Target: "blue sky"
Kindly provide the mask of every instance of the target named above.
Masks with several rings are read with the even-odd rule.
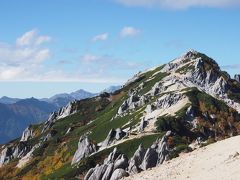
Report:
[[[2,0],[0,6],[0,96],[22,97],[48,97],[56,93],[75,91],[82,88],[96,93],[107,86],[121,84],[136,73],[141,70],[165,63],[179,56],[189,49],[194,49],[212,57],[226,70],[232,75],[240,72],[240,0],[214,0],[210,1],[204,0],[89,0],[43,0],[39,1],[25,0]]]

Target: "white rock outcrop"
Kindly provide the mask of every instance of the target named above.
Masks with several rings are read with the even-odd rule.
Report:
[[[88,157],[92,154],[97,151],[97,146],[89,141],[88,137],[86,135],[82,135],[84,136],[81,136],[78,144],[78,148],[74,155],[73,159],[72,160],[72,165],[77,163],[81,161],[84,158]]]
[[[236,74],[234,77],[234,79],[240,83],[240,74]]]
[[[31,127],[28,127],[23,131],[22,136],[20,141],[27,141],[33,137],[33,129],[32,131]]]
[[[71,102],[66,106],[62,108],[57,112],[53,112],[52,115],[51,113],[48,119],[44,124],[44,126],[42,130],[42,132],[45,132],[52,127],[55,122],[60,119],[64,118],[77,112],[77,101],[72,101],[74,102]]]
[[[113,144],[117,141],[121,139],[127,135],[128,134],[121,129],[119,127],[118,129],[114,130],[116,129],[111,129],[106,138],[101,144],[101,148],[104,148]]]
[[[84,180],[118,180],[129,175],[130,174],[134,174],[139,172],[156,166],[163,163],[166,160],[168,160],[169,149],[168,148],[167,141],[169,137],[172,133],[169,131],[160,139],[159,139],[155,142],[154,142],[152,146],[146,150],[144,149],[142,145],[140,145],[134,154],[132,158],[128,161],[128,159],[126,155],[122,154],[117,151],[117,148],[114,148],[114,149],[104,161],[105,162],[101,165],[97,164],[96,168],[91,168],[87,173],[85,176]]]
[[[7,146],[1,151],[0,156],[0,166],[1,166],[8,163],[10,160],[18,158],[22,158],[24,156],[31,150],[31,146],[26,143],[28,142],[22,142],[20,141],[19,143],[15,145],[11,145]]]

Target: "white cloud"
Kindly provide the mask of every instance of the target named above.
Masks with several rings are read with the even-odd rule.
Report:
[[[32,44],[33,40],[34,40],[37,33],[37,30],[35,29],[33,30],[32,30],[28,32],[27,32],[21,36],[22,37],[17,38],[16,43],[17,46],[24,46]]]
[[[120,35],[120,36],[124,38],[127,37],[133,37],[138,35],[138,34],[142,31],[133,27],[125,27],[121,30]]]
[[[206,7],[219,8],[230,7],[239,6],[240,4],[240,0],[114,0],[117,2],[124,5],[129,6],[134,6],[147,7],[147,8],[151,7],[155,7],[173,9],[184,9],[192,7]]]
[[[22,35],[21,37],[17,38],[16,43],[17,46],[26,46],[35,45],[37,46],[47,42],[49,42],[53,39],[49,36],[40,36],[38,35],[38,31],[37,29],[33,29],[33,30],[27,32]]]
[[[133,69],[138,67],[137,63],[126,61],[119,59],[106,55],[95,55],[90,53],[86,54],[81,57],[81,61],[72,61],[67,67],[58,65],[64,61],[56,61],[56,59],[48,63],[45,63],[52,57],[51,52],[49,48],[45,46],[43,48],[42,44],[51,40],[48,36],[42,36],[38,34],[37,30],[31,30],[20,37],[12,44],[0,42],[0,81],[23,82],[23,81],[32,82],[77,82],[100,83],[123,83],[126,79],[126,75],[119,77],[115,71],[125,71],[129,69],[133,70]]]
[[[108,33],[105,33],[97,35],[96,36],[92,38],[93,43],[94,42],[99,41],[104,41],[108,39]]]
[[[25,33],[20,37],[16,39],[16,44],[11,45],[6,43],[0,43],[0,80],[24,80],[30,77],[33,77],[34,74],[38,74],[45,61],[50,58],[50,49],[38,46],[52,39],[48,36],[39,36],[36,29],[30,31]]]
[[[20,67],[6,67],[2,66],[4,67],[0,67],[0,80],[7,80],[15,78],[19,76],[23,73],[24,73],[24,69]]]
[[[50,57],[50,50],[46,48],[39,48],[33,47],[35,48],[25,47],[17,47],[1,46],[0,49],[0,65],[17,66],[21,65],[38,64],[42,62]]]
[[[41,36],[37,38],[35,42],[35,45],[39,45],[47,42],[49,42],[53,39],[49,36]]]

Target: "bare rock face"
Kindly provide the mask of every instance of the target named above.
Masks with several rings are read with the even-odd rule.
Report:
[[[171,131],[168,131],[162,138],[162,139],[157,140],[157,142],[155,144],[155,149],[158,154],[158,157],[157,164],[161,164],[165,161],[169,159],[169,149],[167,143],[168,138],[171,134]]]
[[[220,69],[216,62],[213,61],[211,62],[215,68],[215,70],[209,69],[211,70],[206,71],[205,65],[206,67],[206,62],[202,59],[198,59],[196,62],[195,66],[195,70],[190,75],[187,79],[188,80],[194,84],[197,87],[206,91],[210,93],[218,96],[222,96],[226,94],[228,90],[228,83],[227,83],[229,75],[227,73],[227,79],[222,76],[219,75]]]
[[[40,144],[42,143],[37,143],[39,144],[34,145],[28,153],[19,159],[19,161],[17,165],[18,168],[21,168],[25,166],[30,160],[33,156],[33,152],[42,145]]]
[[[234,79],[240,83],[240,74],[236,74],[234,77]]]
[[[150,92],[151,97],[152,96],[155,96],[160,93],[166,90],[166,87],[162,85],[162,82],[159,82],[155,83],[155,84],[152,88]]]
[[[156,108],[153,104],[150,104],[146,106],[145,112],[148,114],[154,111]]]
[[[144,157],[142,163],[140,167],[142,168],[140,169],[146,170],[150,168],[155,167],[157,164],[158,155],[156,151],[154,149],[150,148],[148,148]]]
[[[72,101],[74,102],[71,102],[66,106],[60,109],[58,113],[57,119],[61,119],[66,117],[70,115],[75,113],[76,111],[76,101]]]
[[[33,132],[31,128],[29,127],[28,127],[23,131],[22,136],[20,141],[27,141],[33,137]]]
[[[13,154],[13,158],[20,158],[26,155],[31,149],[31,147],[25,142],[19,142],[19,144],[13,148],[14,150],[12,156]]]
[[[94,168],[92,173],[90,177],[89,176],[88,180],[101,180],[108,167],[108,165],[104,164],[102,165],[98,165]]]
[[[42,132],[45,132],[52,127],[56,120],[58,115],[57,112],[53,112],[49,117],[47,121],[44,123],[44,128],[43,126]]]
[[[118,128],[114,131],[116,131],[115,139],[118,140],[123,139],[121,138],[125,137],[126,133],[126,131],[125,133],[122,129]]]
[[[8,163],[12,158],[12,152],[13,154],[12,150],[13,149],[9,147],[5,147],[2,151],[0,155],[0,167],[4,164]]]
[[[128,174],[124,169],[116,169],[113,173],[110,179],[111,180],[118,180],[129,175]]]
[[[168,108],[173,105],[180,101],[183,97],[183,95],[181,94],[169,94],[163,97],[164,98],[159,98],[156,105],[157,109],[161,109],[164,108],[162,109]]]
[[[109,180],[110,179],[114,169],[114,163],[110,163],[109,165],[108,163],[108,166],[102,178],[102,180]]]
[[[128,110],[132,110],[138,107],[145,105],[148,100],[146,96],[144,95],[141,96],[137,95],[137,91],[133,90],[129,92],[129,98],[123,102],[123,103],[118,110],[118,115],[120,115],[128,111]]]
[[[129,106],[127,102],[128,101],[124,101],[122,105],[120,107],[118,111],[118,114],[121,114],[127,110]]]
[[[136,151],[131,159],[130,159],[129,163],[128,172],[131,174],[135,174],[140,172],[141,171],[140,166],[141,165],[146,152],[146,151],[142,145],[140,145]]]
[[[118,151],[116,147],[115,147],[113,151],[113,152],[110,153],[106,159],[105,158],[104,164],[114,163],[117,158],[121,155]]]
[[[110,145],[115,143],[115,141],[119,140],[126,136],[127,133],[123,131],[119,128],[115,130],[114,129],[110,130],[109,134],[108,135],[104,141],[102,143],[101,147],[106,147]]]
[[[30,146],[25,142],[20,142],[16,145],[8,146],[4,148],[0,154],[0,166],[4,165],[2,164],[7,164],[10,160],[18,158],[22,158],[24,156],[31,150],[31,146]]]
[[[123,177],[128,175],[128,173],[123,169],[126,169],[128,166],[128,161],[127,157],[123,154],[120,154],[117,150],[117,148],[114,148],[113,152],[109,154],[109,156],[105,159],[104,164],[100,165],[99,164],[94,168],[90,169],[86,175],[85,176],[84,180],[109,180],[111,179],[116,180]],[[121,169],[121,171],[118,170]],[[123,170],[125,171],[122,171]]]
[[[168,160],[169,151],[167,143],[168,139],[171,134],[171,131],[169,131],[160,139],[159,139],[155,142],[154,142],[152,146],[146,150],[144,149],[142,145],[140,145],[132,157],[128,162],[128,160],[127,156],[118,152],[116,147],[114,149],[104,161],[105,162],[101,165],[98,164],[95,168],[90,169],[86,175],[85,176],[84,180],[117,180],[129,175],[130,174],[134,174],[139,172],[156,166],[163,163],[166,160]]]
[[[168,138],[171,134],[171,131],[169,131],[161,138],[163,139],[159,139],[151,146],[152,147],[147,149],[147,152],[146,152],[141,165],[139,166],[144,170],[145,170],[149,168],[155,167],[157,165],[161,164],[166,160],[168,159],[169,151],[167,143]]]
[[[96,145],[95,145],[89,141],[88,137],[84,135],[82,136],[81,136],[78,144],[78,148],[74,155],[74,156],[72,160],[72,164],[78,163],[79,162],[84,158],[88,157],[93,153],[97,151],[97,149]]]
[[[96,168],[91,168],[91,170],[90,168],[84,178],[84,180],[88,180],[91,176],[93,173],[95,169]]]
[[[144,118],[143,117],[140,123],[139,129],[138,130],[139,132],[143,132],[145,127],[147,126],[148,122],[144,120],[146,119]]]
[[[122,169],[126,169],[128,166],[128,160],[127,156],[123,154],[122,156],[121,154],[121,157],[115,161],[114,166],[114,170],[117,169],[121,168]]]
[[[77,104],[76,106],[77,101],[72,101],[74,102],[70,102],[67,106],[61,108],[58,112],[54,112],[49,116],[48,120],[44,123],[44,128],[43,126],[42,132],[45,132],[52,127],[53,124],[59,119],[65,118],[66,117],[77,112]]]

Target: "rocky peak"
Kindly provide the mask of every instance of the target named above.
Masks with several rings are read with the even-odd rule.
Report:
[[[12,159],[21,158],[27,154],[31,149],[31,146],[26,142],[20,142],[17,144],[13,145],[9,145],[7,146],[1,151],[0,156],[0,167],[4,164],[5,164],[9,163]]]
[[[213,69],[217,71],[220,71],[220,67],[218,65],[216,61],[209,57],[204,54],[201,53],[194,50],[189,50],[181,56],[166,64],[162,71],[167,72],[171,71],[172,72],[179,71],[180,69],[184,70],[184,73],[188,72],[194,69],[194,70],[199,69],[207,71],[210,69]]]
[[[127,133],[122,130],[123,129],[118,128],[115,130],[116,129],[111,129],[105,140],[101,143],[101,147],[103,148],[108,146],[114,144],[116,141],[121,139],[127,135]]]
[[[185,58],[190,58],[194,57],[200,53],[196,51],[197,50],[191,49],[190,50],[186,52],[183,56]]]
[[[140,166],[142,162],[145,155],[146,151],[142,145],[143,144],[141,144],[136,151],[131,159],[130,158],[128,170],[130,174],[140,173],[139,172],[141,171]]]
[[[33,136],[33,131],[30,126],[28,127],[23,131],[22,136],[20,141],[26,141],[32,138]]]
[[[84,158],[88,157],[88,156],[97,151],[97,149],[96,145],[91,142],[90,141],[86,135],[82,135],[84,136],[81,136],[79,140],[78,147],[77,151],[76,151],[72,160],[72,164],[78,163],[79,162]]]
[[[60,110],[56,112],[51,113],[48,119],[44,124],[44,126],[42,130],[42,132],[44,132],[50,128],[52,127],[52,126],[55,122],[56,121],[60,119],[64,118],[77,112],[77,101],[72,101],[74,102],[71,102],[64,107],[60,108]]]
[[[240,83],[240,74],[236,74],[234,77],[234,79]]]

